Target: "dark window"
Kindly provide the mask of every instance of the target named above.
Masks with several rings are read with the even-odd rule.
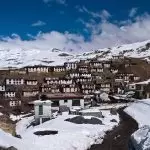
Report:
[[[39,105],[39,115],[43,115],[43,105]]]
[[[80,100],[73,100],[72,102],[72,106],[80,106]]]
[[[67,103],[68,101],[69,100],[64,100],[64,103]]]
[[[59,107],[59,101],[57,100],[53,101],[52,102],[52,107]]]
[[[138,90],[142,90],[142,85],[136,85],[136,89]]]

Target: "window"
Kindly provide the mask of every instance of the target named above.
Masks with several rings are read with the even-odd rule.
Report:
[[[69,100],[64,100],[64,103],[67,103],[68,101]]]
[[[72,102],[72,106],[80,106],[80,100],[73,100]]]
[[[58,100],[54,100],[53,102],[52,100],[52,107],[59,107],[59,101]]]
[[[136,86],[131,86],[131,89],[134,89],[135,87]]]
[[[43,115],[43,105],[39,105],[39,115]]]

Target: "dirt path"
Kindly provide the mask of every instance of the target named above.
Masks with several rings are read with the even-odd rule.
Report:
[[[128,145],[131,134],[138,129],[138,125],[136,121],[134,120],[121,109],[119,110],[118,111],[120,115],[121,121],[119,126],[117,127],[112,131],[108,133],[104,139],[103,143],[101,144],[94,145],[88,150],[128,150]]]

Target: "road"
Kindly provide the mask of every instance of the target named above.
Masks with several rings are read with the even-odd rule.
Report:
[[[106,135],[102,144],[93,145],[89,150],[126,150],[130,149],[128,147],[129,140],[132,133],[138,129],[138,125],[137,122],[124,112],[123,109],[122,109],[118,110],[118,111],[121,120],[119,126],[115,128]]]

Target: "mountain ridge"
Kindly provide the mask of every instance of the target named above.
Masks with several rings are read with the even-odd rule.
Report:
[[[62,65],[66,62],[71,61],[78,61],[81,59],[87,59],[94,58],[98,56],[100,60],[107,60],[111,59],[113,55],[123,55],[127,57],[139,58],[146,59],[148,62],[150,59],[150,40],[146,40],[148,41],[134,43],[130,44],[125,44],[118,46],[107,48],[99,49],[87,52],[83,52],[79,54],[75,54],[73,51],[71,52],[64,51],[56,48],[54,48],[50,50],[44,50],[36,48],[31,49],[27,49],[17,46],[19,47],[11,48],[6,48],[1,45],[0,46],[0,67],[15,67],[22,68],[20,67],[39,65],[51,66]]]

